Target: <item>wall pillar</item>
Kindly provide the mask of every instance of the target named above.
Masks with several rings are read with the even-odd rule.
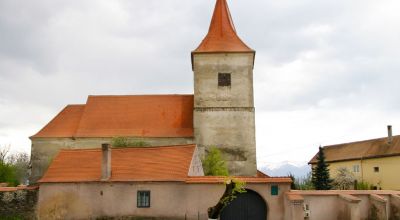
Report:
[[[390,209],[389,204],[387,199],[379,195],[373,194],[372,193],[369,197],[371,206],[370,204],[369,216],[372,217],[376,217],[381,220],[389,220],[388,215],[389,217],[388,213]]]
[[[287,193],[286,196],[287,205],[285,209],[286,210],[285,217],[286,220],[304,220],[305,211],[304,210],[304,199],[301,195],[293,193]]]
[[[390,219],[400,219],[400,195],[398,195],[392,194],[390,197]]]
[[[352,195],[346,194],[339,194],[339,197],[342,201],[346,207],[345,209],[347,212],[343,214],[346,216],[342,216],[346,219],[357,220],[361,220],[360,205],[361,199],[358,198]]]

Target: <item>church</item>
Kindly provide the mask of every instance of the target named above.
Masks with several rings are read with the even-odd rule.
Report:
[[[255,62],[255,51],[245,44],[237,34],[226,0],[217,0],[207,35],[196,49],[191,52],[191,60],[194,78],[194,94],[176,95],[151,95],[89,96],[84,104],[67,105],[59,114],[31,138],[32,143],[31,162],[32,167],[30,182],[38,187],[38,199],[35,213],[38,219],[161,219],[208,220],[207,208],[215,206],[224,193],[226,177],[204,176],[202,160],[212,146],[218,148],[227,164],[231,178],[246,182],[246,192],[240,194],[224,207],[219,220],[249,220],[352,219],[356,220],[367,219],[372,209],[376,210],[379,219],[400,216],[400,193],[396,191],[290,191],[292,180],[288,177],[271,177],[257,170],[255,130],[255,113],[253,87],[253,69]],[[146,143],[145,146],[116,147],[111,145],[115,138],[123,138],[132,143]]]
[[[217,147],[222,151],[231,175],[255,176],[257,172],[256,157],[255,128],[255,113],[253,91],[253,70],[255,55],[255,51],[249,48],[237,35],[226,1],[218,1],[215,8],[208,34],[201,43],[191,54],[191,59],[194,75],[194,95],[137,95],[115,96],[88,96],[86,104],[68,105],[52,120],[42,129],[30,138],[32,142],[32,169],[30,182],[34,183],[41,178],[51,162],[61,149],[84,149],[97,148],[103,143],[110,143],[113,137],[125,137],[133,141],[142,141],[147,143],[151,146],[167,146],[193,144],[197,145],[201,156],[205,155],[210,147]]]
[[[217,0],[208,33],[198,47],[190,53],[194,77],[194,95],[151,95],[89,96],[85,104],[68,105],[52,120],[37,133],[31,137],[32,145],[32,169],[30,182],[40,184],[38,207],[37,210],[39,219],[52,219],[57,215],[70,219],[81,219],[107,217],[156,217],[160,219],[207,219],[207,209],[215,205],[223,194],[225,177],[208,177],[204,175],[201,159],[206,155],[211,147],[218,147],[227,164],[230,175],[245,182],[247,191],[242,201],[237,200],[237,204],[225,209],[223,219],[230,219],[239,213],[253,213],[245,219],[274,219],[282,219],[284,214],[283,203],[284,192],[290,189],[291,178],[270,177],[256,169],[255,112],[253,90],[253,70],[255,58],[255,51],[246,45],[238,36],[233,23],[226,0]],[[121,148],[111,146],[112,141],[117,137],[133,142],[146,143],[146,146]],[[241,210],[240,206],[244,202],[253,204],[251,210]]]

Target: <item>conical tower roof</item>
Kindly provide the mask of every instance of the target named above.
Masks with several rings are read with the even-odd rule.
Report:
[[[233,22],[226,0],[217,0],[214,12],[209,29],[208,33],[199,46],[193,53],[222,52],[255,52],[245,44],[238,36],[235,29]]]

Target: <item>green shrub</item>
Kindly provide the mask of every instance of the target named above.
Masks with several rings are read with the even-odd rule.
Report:
[[[370,190],[372,187],[372,185],[366,182],[362,182],[364,181],[360,182],[357,182],[356,185],[355,189],[358,190]]]
[[[202,161],[203,163],[204,172],[206,176],[228,176],[229,174],[225,161],[222,158],[221,151],[217,148],[215,147],[211,147],[204,160]]]
[[[150,146],[150,144],[144,141],[132,141],[128,139],[130,138],[124,137],[116,137],[114,138],[113,138],[111,142],[112,142],[112,146],[117,148],[134,147],[141,147]]]

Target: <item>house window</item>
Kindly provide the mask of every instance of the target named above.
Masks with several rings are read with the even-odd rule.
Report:
[[[137,207],[140,208],[146,208],[150,207],[150,191],[138,191],[137,194]]]
[[[359,165],[353,165],[353,172],[356,173],[360,172]]]
[[[218,86],[221,87],[226,87],[231,86],[231,74],[229,73],[218,73]]]
[[[374,172],[379,172],[380,171],[379,167],[374,167]]]
[[[279,189],[277,185],[272,185],[271,188],[271,195],[275,196],[279,194]]]

